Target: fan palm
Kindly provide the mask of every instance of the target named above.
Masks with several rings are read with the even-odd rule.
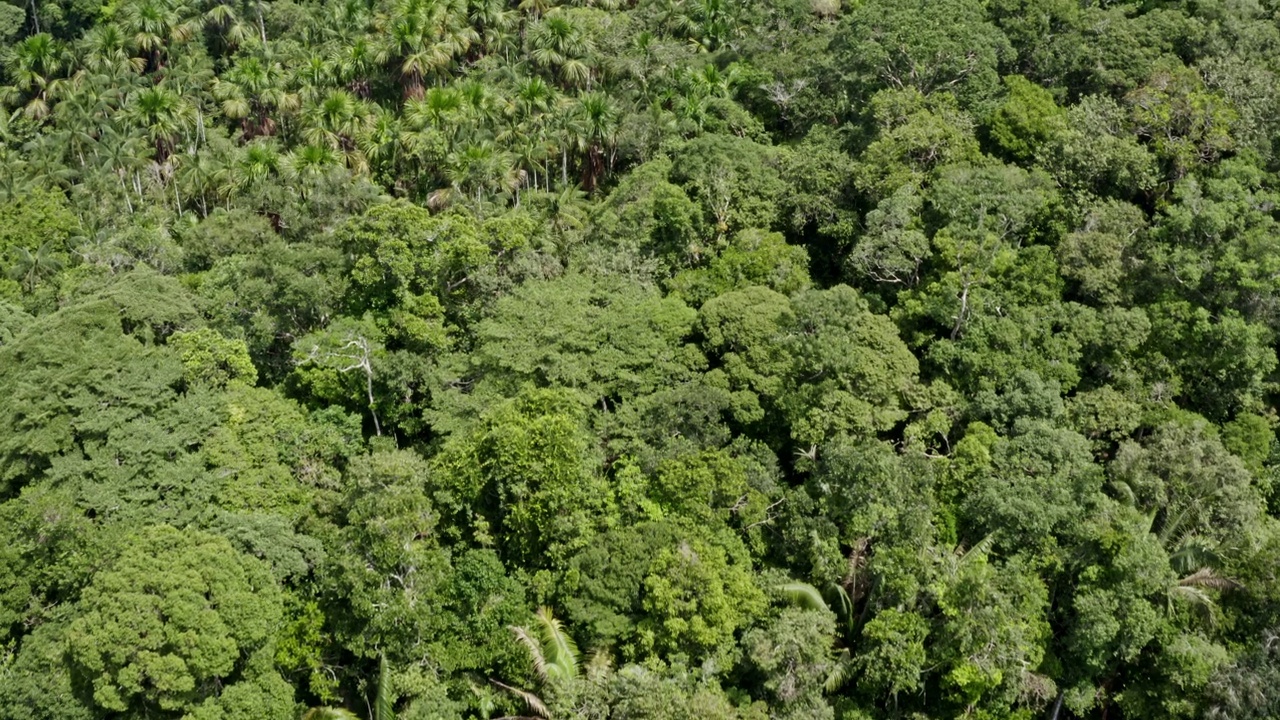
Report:
[[[481,211],[486,193],[498,196],[515,191],[521,183],[521,172],[516,166],[514,157],[511,153],[501,150],[490,140],[467,145],[459,151],[450,153],[446,159],[446,176],[451,186],[433,195],[432,204],[439,206],[459,197],[465,197],[473,201],[477,214]]]
[[[207,28],[219,37],[227,50],[234,51],[252,38],[254,34],[254,29],[250,23],[244,20],[232,3],[220,2],[215,4],[204,13],[204,20]]]
[[[582,185],[584,190],[589,193],[593,192],[598,181],[605,172],[606,166],[612,168],[616,141],[617,121],[618,115],[607,95],[599,92],[583,95],[579,100],[579,112],[581,119],[581,130],[586,146],[586,157],[584,162]]]
[[[60,43],[47,33],[37,33],[15,43],[2,55],[6,76],[12,80],[23,115],[39,121],[49,115],[50,109],[50,92],[56,81],[55,76],[64,66],[64,52]]]
[[[278,149],[272,142],[259,140],[251,143],[244,148],[241,156],[229,169],[228,179],[231,186],[238,189],[242,189],[262,183],[279,174],[281,165],[281,157]]]
[[[127,121],[140,128],[154,145],[156,163],[163,163],[172,152],[178,137],[188,126],[193,113],[190,106],[181,95],[161,85],[144,89],[132,95],[125,107],[124,114]]]
[[[196,12],[180,0],[133,0],[123,6],[120,15],[120,22],[126,34],[131,38],[133,47],[146,54],[147,70],[154,71],[163,67],[173,47],[189,41],[199,29],[200,21]]]
[[[241,121],[243,134],[247,138],[274,134],[278,125],[277,116],[295,110],[299,104],[298,96],[287,89],[285,72],[279,63],[255,56],[241,57],[222,77],[215,80],[212,87],[214,95],[222,104],[223,114],[230,119]]]
[[[146,62],[143,58],[134,57],[130,52],[129,41],[122,29],[117,24],[106,24],[94,27],[87,31],[79,44],[79,64],[82,69],[92,72],[114,71],[120,73],[140,73],[145,70]]]
[[[530,33],[530,56],[535,63],[553,72],[566,86],[581,86],[590,82],[591,69],[585,58],[593,48],[589,38],[563,13],[554,12],[547,15]]]
[[[377,68],[376,52],[366,37],[360,37],[349,43],[340,46],[331,56],[331,65],[335,77],[360,99],[368,99],[371,95],[370,79]]]
[[[176,168],[175,180],[189,201],[196,203],[202,217],[208,217],[210,202],[215,202],[226,193],[229,174],[227,166],[211,152],[200,152],[185,158]]]
[[[39,282],[56,274],[63,268],[64,264],[60,258],[52,240],[43,243],[35,252],[23,247],[17,247],[13,249],[14,259],[9,271],[10,279],[18,281],[26,292],[32,292]]]
[[[401,0],[394,8],[383,29],[384,42],[376,55],[379,62],[390,64],[401,80],[403,96],[406,100],[422,98],[425,79],[434,74],[441,73],[452,65],[457,57],[466,53],[479,34],[468,23],[465,3],[451,0]]]

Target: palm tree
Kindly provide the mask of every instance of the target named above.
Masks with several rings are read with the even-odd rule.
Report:
[[[280,174],[282,159],[278,149],[272,141],[257,140],[245,146],[240,157],[228,170],[229,186],[242,190],[262,183]]]
[[[566,86],[574,87],[590,84],[592,72],[585,58],[593,49],[591,42],[569,18],[559,11],[547,14],[530,32],[530,56],[534,62],[555,74]]]
[[[314,18],[311,29],[306,33],[308,40],[315,44],[320,44],[325,40],[333,41],[337,46],[348,45],[361,38],[368,29],[371,17],[370,4],[362,0],[340,0],[324,4],[325,13],[309,16]]]
[[[241,121],[242,133],[246,139],[274,135],[278,126],[277,116],[296,110],[299,105],[299,97],[286,89],[286,76],[281,64],[256,56],[240,57],[233,66],[219,78],[215,79],[212,87],[214,96],[222,102],[223,114],[230,119]]]
[[[531,118],[549,111],[555,99],[555,91],[546,81],[539,77],[534,76],[521,79],[517,84],[509,104],[512,113],[518,121]]]
[[[388,183],[400,182],[399,164],[404,136],[401,118],[393,112],[374,106],[372,117],[366,122],[365,130],[357,140],[359,150],[367,162],[371,170],[382,173]]]
[[[196,12],[180,0],[133,0],[124,5],[120,13],[120,22],[135,47],[146,54],[147,71],[154,71],[162,68],[170,53],[170,47],[182,44],[193,38],[201,24]]]
[[[307,143],[328,147],[342,153],[351,168],[361,171],[367,169],[367,164],[357,141],[368,126],[369,112],[367,107],[346,90],[332,90],[319,101],[304,110],[302,136]]]
[[[3,54],[3,62],[6,75],[13,81],[17,104],[21,104],[21,114],[35,120],[43,120],[50,113],[50,92],[56,82],[54,76],[64,67],[64,52],[60,44],[48,33],[38,33],[15,43]]]
[[[377,66],[376,52],[366,37],[360,37],[349,43],[339,46],[332,54],[330,64],[333,69],[333,75],[361,100],[368,100],[371,95],[370,79],[373,75]]]
[[[542,695],[563,690],[580,677],[579,653],[575,643],[548,607],[541,607],[534,615],[535,625],[531,628],[513,626],[509,628],[518,640],[528,651],[541,686]],[[490,679],[494,685],[521,699],[532,713],[541,718],[550,718],[551,714],[546,703],[539,694]]]
[[[569,185],[568,170],[571,157],[576,158],[578,153],[585,150],[585,129],[583,125],[579,105],[574,98],[562,96],[556,106],[549,125],[555,146],[560,152],[560,182],[563,187]]]
[[[102,96],[83,92],[65,93],[63,99],[55,106],[54,117],[59,143],[66,147],[69,155],[75,158],[81,168],[86,166],[88,157],[96,150],[98,135],[105,120],[105,114],[101,112]],[[66,87],[78,81],[72,80]]]
[[[181,95],[168,89],[161,84],[133,93],[124,110],[125,118],[141,129],[153,144],[155,151],[154,159],[158,163],[163,164],[172,152],[178,137],[187,127],[192,113],[190,106]]]
[[[536,190],[540,188],[540,177],[545,179],[547,172],[546,165],[551,149],[543,134],[542,129],[535,120],[508,126],[495,137],[496,141],[511,149],[524,176],[523,187],[530,187]],[[516,205],[521,201],[517,194]]]
[[[457,89],[445,87],[429,89],[422,98],[406,103],[404,116],[409,127],[418,130],[431,127],[451,137],[458,123],[454,117],[462,110],[464,102],[463,95]]]
[[[183,138],[188,146],[188,152],[192,152],[195,145],[206,141],[206,133],[205,120],[206,106],[213,101],[208,89],[216,77],[212,63],[204,53],[184,52],[171,63],[160,85],[179,95],[190,113],[194,115],[194,135],[188,132],[183,132]],[[185,129],[192,129],[189,121]]]
[[[540,18],[555,8],[557,4],[554,0],[521,0],[519,4],[519,9],[529,14],[536,20]]]
[[[225,195],[229,174],[226,164],[212,152],[203,151],[185,157],[176,167],[175,180],[181,188],[183,195],[196,204],[202,217],[208,217],[210,203]]]
[[[54,241],[48,240],[41,245],[34,253],[24,247],[17,247],[13,248],[14,256],[14,261],[9,271],[10,279],[20,282],[24,290],[29,293],[43,280],[55,275],[63,268],[64,264],[53,245]]]
[[[153,149],[138,136],[124,133],[108,126],[104,129],[95,154],[99,164],[99,169],[115,175],[124,194],[123,197],[130,211],[134,210],[130,196],[131,189],[141,199],[142,189],[138,171],[148,164]]]
[[[319,51],[312,51],[297,61],[290,78],[290,85],[298,88],[297,94],[303,104],[314,101],[335,84],[332,80],[336,74],[334,63]]]
[[[479,42],[486,54],[500,54],[505,60],[510,61],[511,53],[518,50],[518,38],[513,31],[519,23],[519,15],[502,0],[471,0],[468,15],[470,23],[479,33]]]
[[[342,162],[342,157],[330,147],[312,144],[297,148],[286,155],[280,162],[280,171],[283,176],[298,183],[300,195],[305,199],[308,185],[327,175]]]
[[[557,256],[562,263],[567,263],[572,247],[581,236],[577,231],[586,226],[587,218],[586,194],[577,186],[567,186],[557,193],[543,193],[537,196],[538,204],[543,207],[544,215],[552,230],[553,241]]]
[[[445,174],[450,184],[448,188],[444,188],[432,194],[431,203],[435,206],[442,206],[460,198],[466,198],[474,202],[474,210],[480,215],[486,194],[497,196],[516,191],[522,180],[522,173],[516,166],[514,155],[499,148],[490,140],[466,145],[459,151],[451,153],[447,156]]]
[[[81,68],[90,72],[141,73],[147,68],[145,59],[131,56],[128,38],[118,24],[111,23],[96,26],[87,31],[79,43],[79,63]]]
[[[468,24],[465,1],[453,0],[400,0],[389,15],[382,30],[384,41],[376,56],[379,62],[390,64],[401,80],[403,97],[407,100],[422,98],[425,79],[434,74],[440,74],[452,66],[456,58],[466,53],[479,34]]]
[[[66,148],[57,142],[56,137],[49,135],[37,135],[34,139],[24,144],[22,149],[27,159],[25,170],[31,180],[42,186],[49,188],[69,188],[77,173],[63,162]]]
[[[694,4],[689,20],[692,39],[699,48],[708,52],[715,52],[725,45],[737,30],[736,21],[726,0],[698,0]]]
[[[229,52],[233,52],[254,36],[254,29],[251,24],[245,21],[241,15],[231,3],[217,2],[203,14],[206,27],[221,39],[224,49]]]
[[[659,0],[655,4],[657,11],[657,25],[671,35],[682,37],[693,27],[693,21],[690,17],[685,4],[685,0]]]
[[[607,167],[612,169],[616,144],[617,114],[608,96],[600,92],[593,92],[579,98],[579,108],[582,134],[586,148],[586,156],[583,163],[582,174],[582,187],[588,193],[592,193]]]

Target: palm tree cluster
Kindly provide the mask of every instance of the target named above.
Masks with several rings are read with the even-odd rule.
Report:
[[[338,172],[366,178],[395,194],[438,207],[461,202],[475,210],[516,205],[531,192],[549,196],[577,186],[590,193],[624,166],[652,155],[665,142],[695,135],[732,116],[731,77],[709,53],[731,41],[736,29],[723,1],[653,3],[619,14],[616,0],[562,5],[552,0],[378,0],[333,0],[289,12],[252,0],[124,0],[80,35],[68,27],[28,35],[0,53],[0,151],[11,175],[0,190],[10,196],[30,186],[59,187],[129,215],[157,199],[177,211],[206,215],[215,207],[236,204],[265,186],[285,187],[303,196],[316,179]]]

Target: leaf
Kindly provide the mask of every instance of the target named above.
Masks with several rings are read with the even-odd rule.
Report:
[[[500,688],[523,700],[531,712],[535,713],[538,717],[549,718],[550,714],[548,709],[541,699],[534,693],[510,686],[496,680],[490,679],[491,683]]]
[[[547,663],[542,648],[542,643],[525,628],[516,626],[508,626],[515,635],[517,640],[528,649],[536,672],[544,682],[548,680]]]
[[[813,586],[807,583],[799,582],[793,582],[782,585],[778,588],[789,602],[803,608],[814,610],[831,611],[819,591]]]
[[[847,684],[854,674],[855,666],[850,652],[847,648],[840,651],[835,659],[835,663],[824,683],[824,690],[829,694],[834,694]]]
[[[543,646],[550,650],[546,665],[548,676],[554,679],[567,679],[575,677],[579,674],[578,663],[578,650],[573,640],[564,629],[559,620],[554,617],[550,609],[544,606],[540,608],[535,615],[541,625]]]
[[[1179,580],[1177,585],[1184,587],[1223,589],[1237,589],[1243,586],[1234,580],[1217,576],[1212,568],[1202,567],[1191,574]]]
[[[394,701],[391,690],[390,674],[385,654],[380,655],[378,687],[374,705],[374,720],[395,720],[395,714],[393,708]]]

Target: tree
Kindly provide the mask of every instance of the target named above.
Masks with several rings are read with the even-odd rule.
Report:
[[[35,33],[10,46],[3,57],[6,76],[12,79],[15,89],[28,96],[22,102],[21,112],[27,117],[37,121],[45,118],[51,111],[50,91],[57,83],[55,75],[62,69],[62,47],[49,33]]]
[[[831,707],[822,696],[824,684],[834,664],[829,648],[835,632],[834,617],[828,612],[788,608],[766,625],[749,631],[744,635],[743,642],[756,669],[765,676],[764,685],[781,717],[814,718],[835,717]]]
[[[581,392],[585,402],[606,412],[619,403],[643,395],[690,376],[698,359],[682,341],[690,329],[696,314],[676,298],[662,298],[657,292],[621,278],[600,278],[574,273],[548,282],[528,283],[495,304],[493,316],[477,326],[477,347],[472,360],[485,386],[508,393],[529,382],[544,387],[565,387]]]
[[[839,286],[823,291],[813,290],[800,295],[792,302],[794,320],[782,328],[783,334],[777,341],[783,354],[791,360],[778,401],[791,429],[791,437],[801,446],[821,444],[839,435],[865,436],[888,429],[905,418],[904,396],[916,381],[918,364],[887,317],[872,313],[866,301],[851,287]]]
[[[541,607],[534,615],[535,623],[533,629],[514,626],[510,628],[515,637],[527,650],[535,672],[543,686],[550,692],[569,690],[567,686],[580,678],[579,654],[575,643],[549,608]],[[530,710],[542,717],[551,717],[546,703],[534,694],[491,680],[495,684],[524,701]]]
[[[331,400],[350,400],[360,397],[371,418],[376,436],[383,433],[377,410],[377,399],[374,392],[374,364],[384,352],[381,334],[368,323],[343,319],[323,330],[300,339],[295,346],[295,362],[298,366],[297,377],[316,397]]]
[[[450,490],[455,520],[469,535],[488,545],[501,538],[499,548],[506,559],[526,567],[561,567],[573,553],[587,546],[599,532],[611,524],[616,513],[614,497],[600,471],[584,425],[583,408],[570,391],[526,389],[514,398],[494,406],[467,432],[455,435],[437,459],[442,486]]]
[[[222,538],[195,530],[182,531],[166,526],[156,526],[141,531],[110,567],[98,573],[79,601],[78,616],[68,629],[67,642],[70,660],[90,681],[94,705],[106,712],[196,711],[211,697],[216,705],[243,702],[251,692],[264,717],[286,717],[292,713],[292,693],[269,665],[263,669],[252,657],[267,645],[280,616],[279,592],[264,564],[239,554]],[[215,694],[218,683],[243,673],[244,678]]]
[[[222,102],[222,112],[229,119],[240,120],[243,136],[250,139],[259,136],[275,135],[282,116],[297,109],[299,105],[299,97],[285,88],[286,78],[283,68],[280,64],[269,59],[250,55],[240,57],[227,72],[215,79],[212,88],[213,95]]]
[[[836,37],[837,47],[847,60],[856,93],[867,98],[878,88],[913,88],[926,95],[938,92],[952,92],[967,106],[978,106],[994,97],[999,83],[997,66],[1014,55],[1008,40],[988,19],[981,4],[967,0],[949,0],[943,3],[926,6],[920,3],[870,2],[860,5],[846,16]]]

